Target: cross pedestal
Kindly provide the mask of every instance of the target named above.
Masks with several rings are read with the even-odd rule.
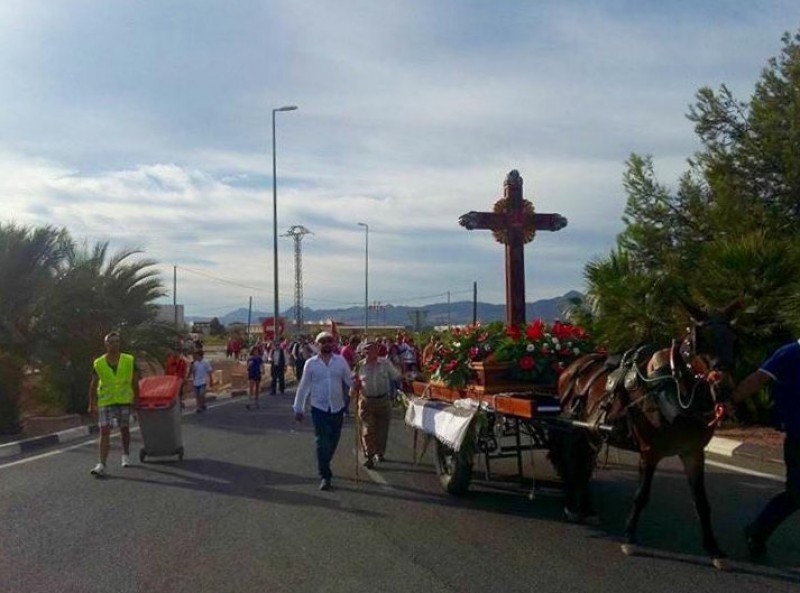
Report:
[[[508,173],[504,183],[504,197],[495,203],[493,212],[483,212],[471,211],[459,217],[459,224],[469,230],[482,229],[491,230],[496,240],[505,245],[506,281],[506,322],[508,326],[524,325],[526,320],[524,253],[524,244],[534,240],[536,230],[557,231],[567,226],[567,219],[559,214],[536,214],[532,202],[524,199],[522,190],[523,180],[516,169]]]

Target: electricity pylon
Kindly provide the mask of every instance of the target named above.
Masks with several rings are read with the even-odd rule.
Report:
[[[303,291],[302,268],[302,240],[305,235],[313,233],[303,226],[299,225],[294,225],[282,236],[294,238],[295,276],[295,284],[294,299],[295,317],[294,321],[297,333],[302,333],[303,323]]]

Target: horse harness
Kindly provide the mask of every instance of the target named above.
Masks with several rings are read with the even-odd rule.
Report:
[[[643,373],[642,368],[651,362],[658,350],[646,344],[627,351],[623,354],[590,358],[577,368],[568,383],[564,405],[572,417],[578,417],[585,411],[587,421],[598,429],[603,424],[609,424],[621,429],[620,422],[631,408],[637,407],[650,418],[655,425],[660,424],[659,416],[671,424],[678,416],[692,416],[702,418],[705,423],[707,416],[714,416],[708,426],[713,426],[721,418],[719,407],[715,406],[710,413],[695,409],[695,401],[698,391],[705,383],[713,391],[714,371],[708,372],[696,368],[695,363],[699,360],[694,352],[696,342],[692,329],[683,341],[673,340],[669,353],[669,361]],[[586,408],[591,390],[604,375],[606,379],[603,396],[591,410]],[[578,391],[579,381],[589,373],[588,378]],[[674,387],[674,398],[668,391]]]

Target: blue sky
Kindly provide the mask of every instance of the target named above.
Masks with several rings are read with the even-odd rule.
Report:
[[[370,300],[406,306],[451,299],[469,299],[473,280],[483,301],[504,302],[503,249],[487,232],[466,232],[456,221],[466,211],[491,209],[509,169],[519,169],[537,211],[563,213],[570,225],[559,233],[541,233],[525,250],[528,301],[583,288],[583,264],[608,252],[622,227],[624,162],[631,152],[653,155],[660,181],[673,185],[698,145],[686,113],[699,87],[725,84],[746,100],[767,59],[779,52],[781,34],[800,25],[795,1],[610,1],[584,2],[377,0],[166,1],[0,1],[0,194],[3,222],[65,226],[78,238],[140,248],[157,261],[171,292],[173,264],[178,266],[178,298],[190,315],[221,315],[254,299],[256,309],[272,309],[272,184],[271,109],[290,104],[300,109],[277,115],[278,225],[281,235],[292,225],[304,225],[314,233],[303,240],[304,304],[316,308],[358,305],[364,300],[364,230],[357,222],[370,225]],[[279,238],[280,308],[293,304],[294,269],[292,241]]]

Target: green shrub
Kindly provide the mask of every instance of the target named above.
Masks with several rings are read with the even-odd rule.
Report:
[[[22,366],[8,354],[0,352],[0,434],[13,434],[19,431],[19,419],[20,414],[19,403],[19,395],[22,382]]]
[[[740,422],[746,425],[768,425],[772,424],[772,414],[773,402],[771,397],[769,388],[765,388],[750,397],[739,405],[736,411],[736,415]]]

